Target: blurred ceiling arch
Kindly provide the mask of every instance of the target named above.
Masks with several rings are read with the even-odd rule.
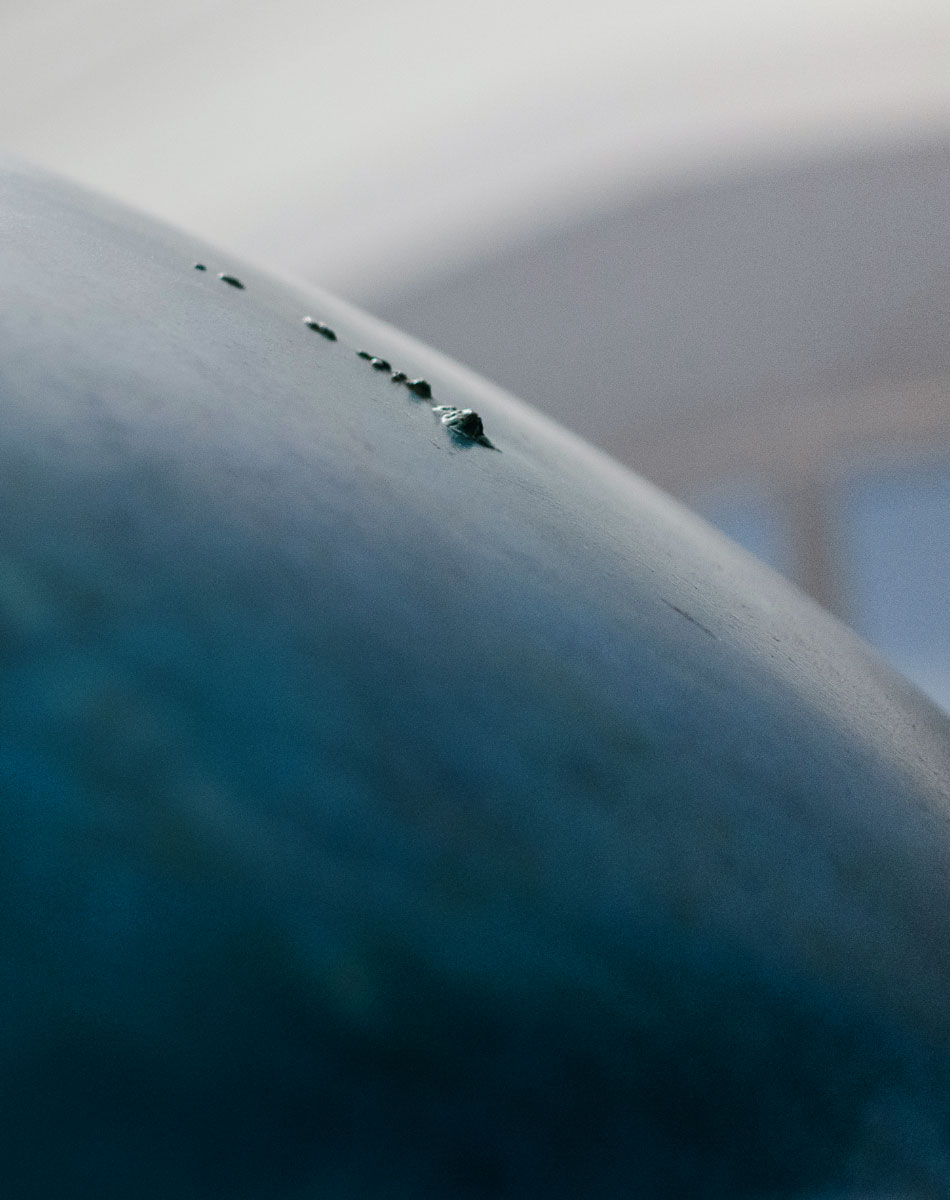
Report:
[[[655,187],[611,208],[520,240],[376,302],[377,311],[490,376],[592,439],[666,488],[683,495],[700,480],[758,470],[787,485],[809,468],[837,471],[848,457],[884,444],[950,441],[950,202],[949,139],[919,144],[882,145]]]
[[[608,0],[483,0],[477,5],[448,0],[351,0],[345,4],[314,0],[167,0],[159,6],[134,0],[31,0],[30,5],[0,3],[0,145],[278,269],[307,276],[364,300],[606,207],[664,180],[685,179],[738,164],[785,161],[811,153],[937,133],[950,127],[950,9],[943,0]]]

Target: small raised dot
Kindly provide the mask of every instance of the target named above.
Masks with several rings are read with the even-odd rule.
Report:
[[[357,356],[368,361],[373,361],[374,355],[364,350],[357,350]]]
[[[397,371],[391,375],[392,382],[399,383],[403,383],[407,381],[408,377],[405,372]]]
[[[193,268],[199,271],[206,271],[207,269],[206,265],[202,263],[195,263]]]
[[[306,317],[302,319],[309,328],[319,333],[328,340],[337,341],[337,336],[332,328],[322,322],[316,320],[311,317]]]
[[[454,406],[440,405],[433,408],[434,412],[440,416],[441,423],[455,433],[486,446],[494,448],[484,434],[483,424],[477,413],[469,409],[460,409]]]
[[[371,365],[375,370],[382,371],[391,371],[391,364],[386,360],[378,357],[374,357],[369,360]]]
[[[217,278],[235,288],[242,290],[244,289],[244,284],[236,277],[232,275],[221,272]]]
[[[408,381],[407,386],[414,394],[424,399],[429,399],[432,395],[431,387],[428,381],[422,378],[414,380]]]

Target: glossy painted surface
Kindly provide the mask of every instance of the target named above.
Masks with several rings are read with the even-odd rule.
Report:
[[[950,1179],[949,744],[945,719],[834,621],[688,513],[574,438],[431,351],[325,296],[283,284],[137,217],[9,163],[0,178],[0,653],[0,1086],[4,1094],[3,1159],[19,1193],[143,1197],[836,1195],[850,1188],[940,1196]],[[493,449],[444,424],[438,406],[477,412]]]

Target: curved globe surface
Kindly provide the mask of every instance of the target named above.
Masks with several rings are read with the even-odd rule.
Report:
[[[190,239],[10,162],[0,170],[0,978],[0,1157],[11,1194],[113,1197],[584,1197],[944,1195],[950,1179],[950,762],[946,719],[829,616],[649,485],[458,366],[328,296],[282,283]]]

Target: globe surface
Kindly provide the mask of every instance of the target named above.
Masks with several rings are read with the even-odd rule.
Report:
[[[947,720],[829,616],[667,497],[464,369],[328,296],[279,281],[204,245],[8,160],[0,168],[0,933],[0,1158],[10,1195],[90,1197],[581,1197],[945,1195],[950,1179],[950,763]]]

